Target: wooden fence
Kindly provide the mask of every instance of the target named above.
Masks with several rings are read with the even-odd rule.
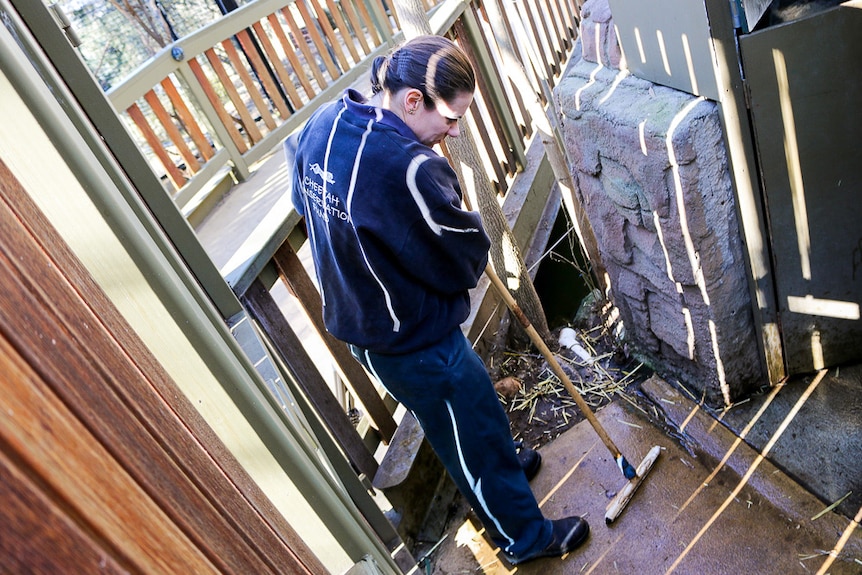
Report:
[[[319,103],[333,99],[346,87],[364,78],[374,57],[385,54],[398,43],[398,14],[382,0],[257,0],[165,48],[107,95],[125,121],[179,209],[183,211],[196,195],[227,167],[239,181],[247,178],[253,163],[265,156],[289,134],[299,128]],[[572,0],[522,0],[514,4],[499,3],[497,7],[506,18],[505,30],[490,30],[485,4],[450,0],[426,7],[439,22],[438,32],[454,37],[471,55],[480,73],[478,92],[469,120],[480,141],[480,152],[488,173],[501,195],[506,191],[507,181],[524,163],[524,143],[531,133],[531,121],[525,105],[526,98],[542,97],[541,80],[554,81],[577,35],[578,4]],[[498,39],[505,35],[512,40],[532,85],[512,85],[508,78]]]

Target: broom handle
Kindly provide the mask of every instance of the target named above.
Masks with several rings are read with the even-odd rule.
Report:
[[[510,310],[518,319],[527,332],[530,338],[548,362],[552,370],[561,381],[578,406],[581,411],[615,459],[621,458],[621,453],[598,420],[589,406],[574,386],[554,355],[542,339],[513,297],[489,263],[486,267],[485,272],[503,299]]]

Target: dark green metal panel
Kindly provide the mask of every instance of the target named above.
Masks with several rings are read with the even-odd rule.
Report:
[[[744,71],[748,83],[753,124],[771,235],[782,338],[789,373],[799,373],[862,358],[862,322],[859,315],[862,296],[862,118],[859,107],[862,102],[862,1],[856,0],[814,16],[739,38]]]
[[[679,0],[609,0],[614,22],[629,71],[636,76],[683,91],[715,100],[720,100],[720,93],[716,78],[715,63],[711,31],[705,1]]]

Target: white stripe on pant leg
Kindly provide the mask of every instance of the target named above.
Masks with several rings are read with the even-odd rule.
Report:
[[[447,407],[452,425],[454,438],[460,464],[465,477],[477,499],[485,513],[493,522],[498,532],[508,540],[508,544],[504,550],[508,552],[515,541],[506,533],[495,516],[489,511],[482,492],[481,479],[476,481],[468,469],[464,457],[457,426],[452,407],[450,401],[445,402]]]
[[[486,515],[492,520],[498,531],[509,543],[504,550],[508,552],[511,547],[514,543],[512,537],[508,535],[499,523],[498,519],[490,512],[484,499],[481,488],[481,480],[477,482],[468,469],[465,462],[458,432],[458,428],[450,401],[445,401],[452,425],[454,440],[461,469],[472,491],[475,495]],[[371,373],[381,384],[385,386],[374,368],[368,350],[363,350],[368,368]]]

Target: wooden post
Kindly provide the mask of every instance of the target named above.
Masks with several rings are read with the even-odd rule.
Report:
[[[309,399],[348,458],[359,472],[373,478],[379,466],[365,446],[343,409],[304,350],[301,342],[285,320],[281,311],[261,281],[257,279],[251,285],[243,297],[243,303],[269,336],[270,340],[281,356],[295,380]]]
[[[319,293],[308,276],[297,255],[288,242],[284,242],[274,254],[273,259],[281,279],[296,298],[328,348],[354,394],[364,407],[368,416],[376,427],[385,443],[391,440],[397,426],[391,414],[372,381],[360,365],[351,355],[346,345],[334,337],[326,330],[322,316],[322,302]]]

